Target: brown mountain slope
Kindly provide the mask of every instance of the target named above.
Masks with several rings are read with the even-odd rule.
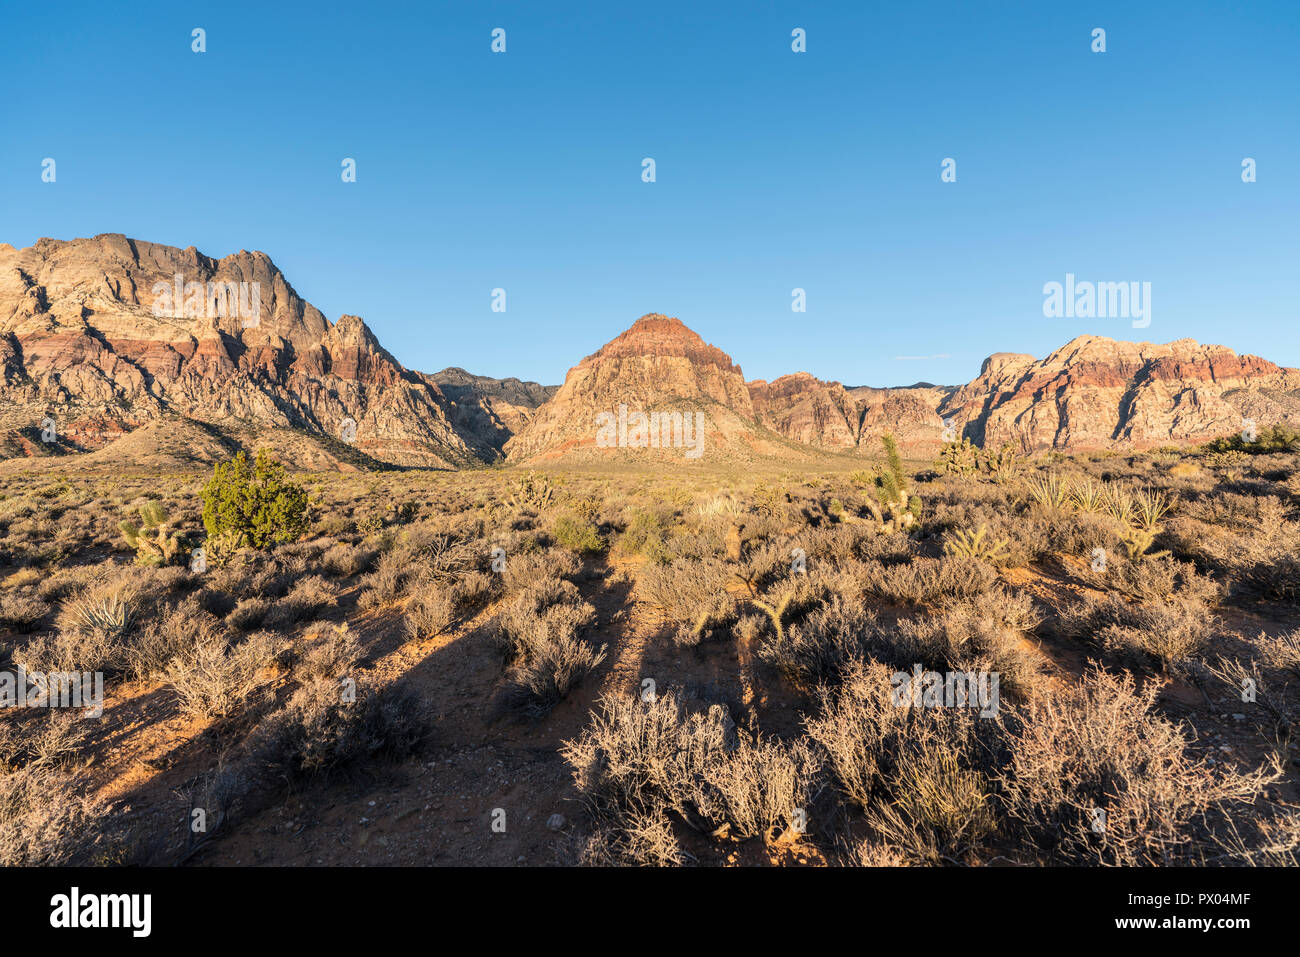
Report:
[[[44,239],[27,249],[0,248],[0,431],[30,430],[48,415],[58,423],[58,434],[76,449],[92,450],[169,412],[217,424],[236,420],[267,427],[296,428],[329,438],[347,434],[349,418],[355,423],[355,446],[378,460],[445,468],[496,456],[492,443],[452,427],[450,404],[431,378],[406,370],[382,348],[359,317],[343,316],[335,325],[297,295],[267,255],[243,252],[215,261],[199,253],[107,234],[68,242]],[[173,291],[176,275],[186,284],[178,297]],[[222,297],[224,283],[230,283],[230,298]]]
[[[713,462],[878,452],[878,436],[892,431],[908,454],[922,459],[938,450],[947,427],[985,446],[1011,442],[1025,449],[1137,448],[1239,432],[1248,417],[1261,427],[1281,421],[1300,422],[1300,371],[1186,339],[1162,345],[1080,336],[1043,359],[1003,352],[989,356],[976,380],[958,388],[919,385],[896,389],[850,388],[802,372],[746,383],[740,365],[674,318],[650,313],[570,370],[562,387],[476,376],[454,367],[433,375],[407,370],[382,347],[361,319],[345,315],[333,323],[297,294],[266,254],[245,251],[216,261],[198,252],[108,235],[63,242],[44,238],[26,250],[0,244],[0,459],[94,452],[150,423],[192,419],[230,440],[233,432],[277,434],[294,465],[382,462],[424,467],[461,467],[499,460],[600,459],[631,449],[644,458],[704,454]],[[116,448],[109,458],[130,457],[156,430]],[[211,458],[216,449],[200,441],[195,461]],[[41,440],[46,422],[57,428],[57,444]],[[293,431],[311,441],[287,441]]]
[[[1001,353],[988,357],[978,377],[939,404],[939,415],[953,417],[959,430],[981,446],[1011,442],[1033,449],[1096,449],[1118,447],[1142,448],[1169,442],[1202,440],[1241,431],[1243,418],[1253,418],[1260,427],[1282,421],[1300,422],[1300,370],[1282,368],[1264,359],[1185,339],[1166,344],[1121,342],[1098,336],[1079,336],[1041,361],[1027,355]]]
[[[558,458],[616,458],[631,453],[640,457],[682,457],[686,451],[695,451],[696,436],[691,426],[702,422],[702,456],[744,458],[754,454],[767,454],[775,436],[759,426],[741,369],[724,352],[707,343],[677,319],[649,313],[636,321],[629,329],[572,368],[558,391],[506,445],[507,458],[514,461]],[[658,443],[653,436],[643,445],[637,444],[635,416],[655,413],[681,417],[684,431],[673,432],[676,420],[669,427],[668,438]],[[602,421],[614,429],[601,438]]]
[[[919,385],[900,388],[847,387],[800,372],[773,380],[744,383],[738,364],[678,321],[652,313],[571,370],[563,387],[505,447],[511,460],[530,460],[614,453],[617,449],[599,449],[597,415],[625,404],[629,409],[708,408],[713,450],[792,458],[820,451],[878,454],[880,435],[893,432],[908,455],[923,458],[937,453],[947,433],[993,447],[1008,441],[1025,450],[1141,448],[1172,442],[1197,441],[1240,431],[1247,417],[1262,426],[1284,421],[1300,423],[1300,372],[1222,347],[1182,340],[1164,345],[1120,342],[1097,336],[1079,337],[1044,358],[1003,353],[988,357],[978,378],[959,388]]]

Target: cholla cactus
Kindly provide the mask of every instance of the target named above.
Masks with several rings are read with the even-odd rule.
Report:
[[[975,472],[978,466],[979,448],[971,443],[970,438],[964,437],[960,442],[949,442],[944,445],[935,466],[948,474],[966,475]]]
[[[1237,449],[1229,449],[1222,451],[1212,451],[1205,454],[1206,464],[1212,468],[1223,469],[1226,477],[1231,481],[1238,479],[1246,462],[1247,456],[1245,452]]]
[[[1014,475],[1020,464],[1020,454],[1009,444],[1004,443],[996,452],[983,452],[983,463],[988,472],[999,482],[1004,482]]]
[[[552,500],[554,493],[554,487],[548,477],[543,474],[530,471],[516,481],[508,502],[516,508],[539,511],[545,508]]]
[[[944,546],[945,553],[950,555],[965,556],[996,564],[1008,558],[1006,548],[1009,543],[1009,538],[994,539],[987,535],[987,526],[982,523],[973,534],[963,530],[954,529]]]
[[[1151,530],[1137,527],[1127,529],[1123,540],[1129,559],[1135,561],[1146,559],[1155,559],[1168,556],[1171,552],[1163,551],[1152,553],[1148,551],[1154,543],[1154,538],[1157,533]]]
[[[161,504],[156,502],[147,502],[139,508],[141,521],[138,525],[128,520],[122,521],[119,526],[129,546],[136,551],[136,563],[143,565],[168,565],[181,553],[182,537],[175,533],[169,533],[166,513]]]

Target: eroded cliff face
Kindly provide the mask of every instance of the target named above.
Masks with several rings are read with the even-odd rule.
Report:
[[[961,432],[985,446],[1010,442],[1027,448],[1068,450],[1148,447],[1170,442],[1198,441],[1241,431],[1243,417],[1254,418],[1260,426],[1282,421],[1300,422],[1300,370],[1281,368],[1266,360],[1185,339],[1166,344],[1132,343],[1081,335],[1040,361],[1028,355],[999,353],[987,358],[977,379],[958,389],[939,406],[940,416],[952,416]]]
[[[69,241],[41,240],[26,250],[0,245],[0,430],[29,430],[48,415],[58,423],[59,435],[75,448],[91,450],[168,412],[218,424],[227,421],[302,429],[335,438],[350,432],[345,420],[355,421],[355,447],[384,462],[441,467],[460,465],[495,456],[490,438],[457,432],[450,420],[454,409],[432,379],[403,368],[377,341],[359,317],[343,316],[334,324],[300,298],[266,254],[245,251],[216,261],[198,252],[108,235]]]
[[[561,456],[593,458],[612,457],[630,450],[626,445],[602,445],[598,439],[600,415],[618,416],[621,405],[631,413],[703,414],[705,424],[704,446],[714,454],[745,454],[761,448],[765,440],[756,430],[753,405],[741,369],[725,353],[704,341],[677,319],[650,313],[635,322],[632,327],[572,368],[558,391],[505,447],[510,460],[546,459]],[[661,454],[670,455],[677,448],[670,444]],[[659,450],[639,449],[650,455]]]
[[[944,426],[937,413],[938,406],[951,390],[926,386],[890,388],[855,387],[847,388],[837,382],[825,382],[803,371],[768,382],[759,379],[749,383],[752,400],[759,421],[784,437],[830,450],[879,454],[879,439],[886,431],[894,434],[903,450],[921,454],[940,441]]]
[[[38,453],[41,422],[52,420],[66,448],[92,452],[146,425],[191,419],[217,427],[246,426],[296,430],[328,444],[342,438],[373,459],[403,465],[455,467],[499,460],[604,459],[627,448],[599,441],[600,416],[642,413],[702,416],[702,440],[711,458],[796,457],[817,451],[877,455],[881,434],[892,431],[907,454],[923,458],[938,451],[948,420],[956,434],[993,448],[1007,441],[1023,449],[1139,448],[1235,433],[1249,417],[1262,427],[1282,420],[1300,424],[1300,371],[1185,339],[1162,345],[1081,335],[1042,360],[1023,354],[991,354],[977,378],[962,387],[850,388],[802,372],[748,383],[732,358],[675,319],[652,312],[571,369],[561,387],[477,376],[453,367],[431,376],[403,368],[356,315],[332,322],[297,294],[266,254],[243,251],[216,261],[198,252],[107,235],[69,241],[41,240],[26,250],[0,244],[0,457]]]

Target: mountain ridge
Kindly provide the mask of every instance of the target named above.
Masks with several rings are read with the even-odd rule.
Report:
[[[51,420],[69,449],[91,452],[154,421],[177,415],[208,424],[297,430],[332,441],[342,437],[375,462],[436,468],[609,456],[597,437],[596,416],[626,411],[703,415],[703,440],[709,452],[740,460],[769,455],[878,452],[880,434],[893,432],[910,455],[931,455],[948,436],[965,436],[982,445],[1015,444],[1027,450],[1132,448],[1203,439],[1240,430],[1242,420],[1300,422],[1300,370],[1190,339],[1138,344],[1092,335],[1077,336],[1040,359],[1024,353],[991,352],[978,376],[963,385],[849,386],[802,371],[746,381],[741,365],[675,317],[649,312],[570,368],[560,386],[475,375],[453,365],[431,374],[403,367],[359,316],[345,314],[332,321],[297,293],[268,255],[244,250],[216,260],[199,252],[104,233],[87,239],[42,239],[22,250],[0,242],[0,443],[1,455],[29,455],[36,424]],[[672,454],[660,446],[645,454]]]

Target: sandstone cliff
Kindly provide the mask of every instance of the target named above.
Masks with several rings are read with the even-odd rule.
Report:
[[[1028,449],[1069,449],[1140,448],[1175,442],[1198,441],[1241,431],[1243,418],[1253,418],[1261,426],[1283,421],[1300,422],[1300,370],[1282,368],[1266,360],[1186,339],[1164,344],[1121,342],[1098,336],[1079,336],[1040,361],[1028,355],[1000,353],[987,358],[977,379],[960,388],[938,406],[939,415],[953,417],[960,433],[985,446],[1009,442]]]
[[[299,297],[267,255],[245,251],[216,261],[199,253],[107,234],[68,242],[44,239],[27,249],[0,248],[0,431],[31,433],[47,416],[56,422],[60,439],[75,450],[92,450],[169,412],[213,423],[232,421],[304,430],[336,438],[351,434],[347,419],[355,422],[355,446],[370,456],[387,462],[440,467],[461,465],[496,454],[491,442],[453,428],[448,400],[430,378],[404,369],[376,340],[359,317],[343,316],[334,324]]]

